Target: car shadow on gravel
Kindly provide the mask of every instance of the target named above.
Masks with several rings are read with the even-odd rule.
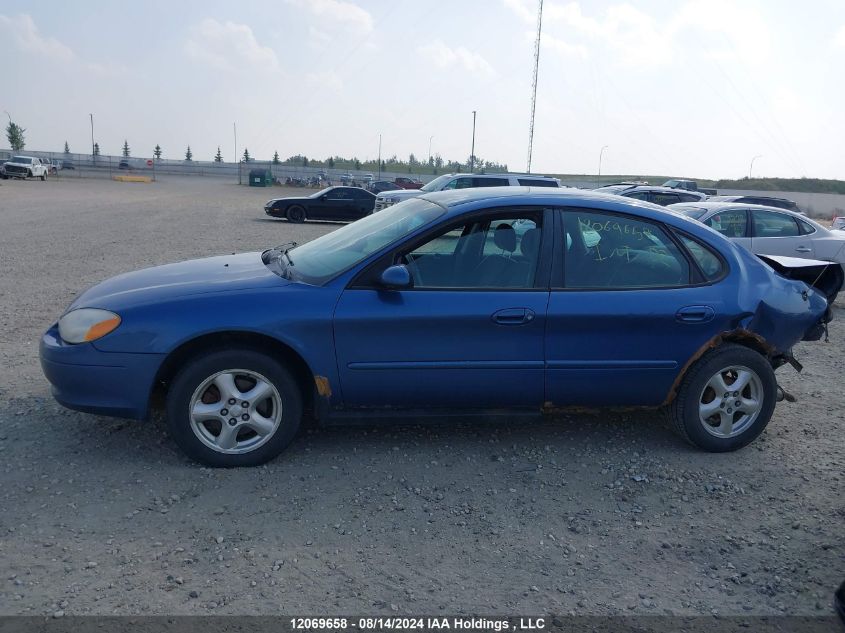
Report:
[[[507,445],[510,450],[518,452],[553,449],[571,458],[611,446],[640,451],[685,453],[692,450],[670,430],[659,413],[651,412],[619,413],[598,411],[531,420],[485,419],[455,422],[446,419],[418,424],[406,424],[401,421],[368,425],[321,427],[310,421],[305,423],[291,445],[271,463],[298,462],[306,452],[309,460],[324,458],[333,460],[338,455],[364,463],[379,455],[396,450],[431,459],[444,454],[478,454],[490,451],[492,445]],[[28,449],[22,445],[23,453],[38,452],[41,459],[84,459],[112,465],[138,466],[191,464],[169,436],[165,420],[158,414],[146,422],[96,416],[59,409],[40,425],[50,441],[34,438]]]

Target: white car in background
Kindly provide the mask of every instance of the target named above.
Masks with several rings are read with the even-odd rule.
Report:
[[[827,229],[818,223],[800,214],[775,207],[727,202],[707,202],[671,204],[667,209],[687,216],[703,223],[735,241],[755,254],[771,255],[836,262],[845,267],[845,232]]]
[[[426,184],[419,189],[405,189],[385,191],[377,195],[374,212],[380,211],[402,201],[420,196],[430,192],[457,189],[484,187],[515,186],[548,187],[560,188],[560,180],[551,177],[528,174],[492,173],[490,174],[448,174],[442,175]]]

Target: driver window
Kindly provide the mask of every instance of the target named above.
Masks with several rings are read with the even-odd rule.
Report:
[[[539,258],[541,229],[541,213],[528,213],[520,215],[475,220],[448,229],[399,257],[398,262],[407,265],[416,288],[506,288],[513,289],[533,287]]]

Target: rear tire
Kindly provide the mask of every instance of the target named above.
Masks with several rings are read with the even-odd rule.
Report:
[[[675,399],[668,407],[667,414],[676,431],[689,443],[708,452],[728,452],[744,447],[760,435],[771,419],[776,404],[777,386],[774,371],[766,358],[758,352],[737,344],[725,344],[706,354],[690,367],[683,379]]]
[[[305,209],[300,206],[294,206],[289,208],[286,214],[288,221],[293,222],[299,223],[303,222],[307,220]]]
[[[47,175],[46,170],[45,173],[44,171],[40,177],[41,181],[46,181],[47,179]]]
[[[302,397],[298,383],[290,372],[269,355],[249,349],[208,352],[188,361],[171,382],[166,401],[167,421],[170,432],[178,445],[192,459],[212,467],[232,467],[260,465],[274,458],[291,443],[299,428],[302,416]]]

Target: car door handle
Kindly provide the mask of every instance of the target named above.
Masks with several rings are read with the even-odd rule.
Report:
[[[795,248],[795,252],[807,253],[812,251],[812,249],[808,247],[804,246],[799,246]]]
[[[533,310],[526,308],[509,308],[499,310],[491,315],[491,319],[496,323],[502,325],[520,325],[532,322],[536,314]]]
[[[682,308],[676,312],[676,321],[683,323],[705,323],[711,321],[715,316],[715,311],[712,307],[704,305],[695,305]]]

